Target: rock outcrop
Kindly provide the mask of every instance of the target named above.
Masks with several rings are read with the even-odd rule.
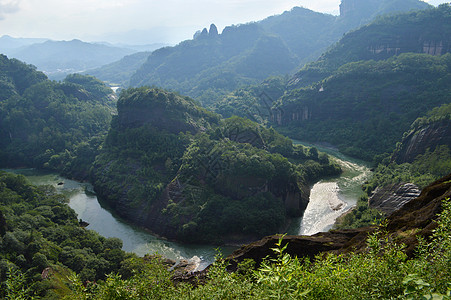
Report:
[[[400,184],[392,184],[376,189],[373,194],[368,200],[368,204],[370,208],[374,208],[388,215],[401,208],[403,205],[416,198],[420,195],[420,191],[418,187],[414,184],[410,183],[402,183]]]
[[[446,145],[451,149],[451,120],[443,120],[443,121],[431,123],[416,130],[414,130],[404,138],[401,147],[393,154],[392,160],[399,164],[407,162],[411,164],[418,155],[424,154],[428,148],[432,151],[439,145]]]

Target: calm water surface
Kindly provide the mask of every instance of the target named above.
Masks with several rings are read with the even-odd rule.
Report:
[[[157,253],[174,260],[189,259],[199,264],[199,269],[203,269],[213,262],[218,249],[225,256],[231,253],[235,248],[229,247],[221,247],[209,245],[189,245],[168,241],[157,237],[138,227],[131,225],[114,214],[106,207],[101,206],[95,194],[88,192],[92,190],[92,186],[87,183],[82,183],[64,178],[54,173],[33,169],[22,169],[18,170],[4,170],[26,176],[34,185],[52,185],[60,192],[68,196],[70,200],[69,205],[78,214],[78,218],[89,223],[88,229],[94,230],[103,236],[120,238],[123,242],[123,250],[135,253],[140,256],[151,253]]]

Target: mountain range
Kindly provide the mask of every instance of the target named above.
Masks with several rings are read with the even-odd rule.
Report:
[[[134,45],[99,43],[90,43],[81,41],[76,39],[69,41],[55,41],[47,39],[15,38],[8,36],[2,36],[0,39],[0,52],[7,55],[11,58],[15,58],[34,65],[41,71],[45,73],[52,79],[60,80],[70,73],[76,73],[99,67],[119,60],[128,55],[141,51],[151,51],[166,45],[164,44]]]
[[[217,31],[216,26],[212,25],[210,30],[204,29],[191,40],[185,41],[174,47],[163,48],[153,52],[132,77],[130,81],[131,86],[158,86],[177,91],[195,98],[205,105],[209,105],[225,94],[245,84],[255,84],[270,76],[278,76],[293,73],[306,63],[315,59],[346,32],[368,22],[373,18],[381,14],[427,8],[429,5],[421,1],[411,0],[385,1],[366,1],[344,0],[341,5],[341,15],[337,17],[297,7],[280,15],[267,18],[261,21],[235,26],[227,26],[220,35]],[[104,80],[108,78],[99,77]]]

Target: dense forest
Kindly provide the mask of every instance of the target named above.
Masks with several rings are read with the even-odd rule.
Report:
[[[325,80],[305,88],[297,89],[287,93],[278,100],[273,109],[272,120],[281,126],[280,131],[298,139],[316,142],[328,142],[337,146],[343,153],[369,160],[380,154],[393,151],[396,144],[413,121],[435,107],[449,102],[450,88],[449,82],[451,74],[451,54],[440,56],[433,56],[426,54],[405,53],[382,61],[363,61],[347,64],[341,67],[331,76]]]
[[[382,60],[403,53],[425,53],[433,55],[442,55],[451,51],[451,45],[449,39],[451,32],[451,7],[447,4],[443,4],[436,8],[415,11],[403,14],[380,16],[373,22],[347,34],[336,44],[320,56],[317,61],[306,64],[292,79],[290,83],[290,89],[303,87],[322,80],[330,76],[341,66],[348,63],[366,60]]]
[[[46,76],[31,66],[14,59],[10,59],[2,55],[0,59],[0,94],[0,167],[28,167],[47,168],[59,171],[68,176],[86,179],[91,165],[109,127],[112,115],[115,110],[115,99],[110,88],[94,77],[74,74],[67,76],[63,82],[55,82],[48,80]]]
[[[118,101],[118,115],[114,118],[105,143],[93,167],[93,181],[96,192],[104,199],[121,215],[127,219],[151,229],[161,235],[184,241],[218,243],[245,237],[254,238],[263,236],[282,229],[289,217],[301,215],[308,201],[308,185],[323,176],[338,174],[341,169],[316,150],[293,145],[290,139],[282,136],[273,129],[268,129],[251,121],[237,117],[221,120],[218,116],[200,107],[191,99],[161,90],[142,87],[123,91]]]
[[[34,187],[23,176],[10,174],[0,171],[0,279],[1,283],[0,297],[8,299],[29,299],[30,295],[41,296],[46,299],[57,299],[71,292],[69,287],[70,279],[75,273],[82,282],[106,279],[108,273],[130,274],[128,268],[133,259],[137,259],[135,255],[122,251],[122,240],[115,238],[104,238],[95,232],[81,227],[74,211],[67,205],[68,199],[59,193],[51,186]]]
[[[423,117],[419,118],[413,122],[409,130],[405,132],[401,141],[396,144],[396,149],[391,153],[387,153],[377,156],[376,161],[376,167],[370,179],[363,186],[364,192],[358,201],[356,208],[350,213],[344,216],[336,227],[339,228],[356,228],[372,224],[376,220],[382,221],[386,215],[379,211],[370,207],[369,202],[374,192],[382,188],[389,187],[388,190],[393,192],[393,185],[408,183],[414,183],[419,189],[423,189],[428,185],[451,172],[451,104],[445,104],[431,110]]]
[[[222,99],[211,105],[212,109],[226,117],[236,115],[249,118],[263,124],[271,124],[279,131],[291,137],[307,141],[319,143],[325,142],[337,146],[342,152],[371,161],[375,155],[393,151],[396,144],[415,119],[422,116],[429,110],[441,104],[448,103],[450,70],[449,57],[446,53],[450,51],[447,37],[451,33],[448,24],[451,17],[451,10],[448,3],[436,8],[392,16],[381,17],[372,23],[347,34],[335,45],[315,62],[308,64],[292,78],[276,77],[266,79],[262,83],[238,89],[226,95]],[[377,138],[383,133],[384,139]]]

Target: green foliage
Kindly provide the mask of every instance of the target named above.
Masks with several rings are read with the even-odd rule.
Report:
[[[397,141],[401,140],[402,135],[417,118],[433,108],[449,102],[448,96],[451,92],[449,84],[451,60],[451,54],[436,56],[409,53],[397,56],[381,61],[363,61],[351,63],[342,66],[330,77],[307,88],[297,89],[285,94],[276,104],[273,111],[278,124],[282,126],[279,131],[301,140],[320,142],[328,142],[338,146],[341,152],[370,161],[376,155],[393,151]]]
[[[378,186],[383,186],[394,183],[409,182],[416,184],[421,188],[423,188],[438,179],[448,174],[451,169],[451,153],[449,147],[446,145],[438,145],[433,152],[428,148],[424,154],[419,154],[412,163],[397,164],[396,162],[389,162],[385,164],[379,164],[368,184],[366,185],[365,190],[369,193]]]
[[[335,228],[340,229],[346,229],[359,228],[374,225],[381,223],[384,218],[384,214],[373,208],[369,208],[368,203],[368,196],[364,195],[358,199],[356,207],[351,211],[342,216],[338,219],[336,223]]]
[[[139,52],[134,54],[128,55],[124,57],[118,61],[102,66],[96,69],[92,69],[85,72],[86,73],[94,76],[111,85],[115,85],[124,88],[131,86],[129,85],[130,79],[139,67],[145,63],[147,59],[151,52]]]
[[[96,192],[112,206],[123,217],[148,226],[143,222],[151,216],[159,221],[149,227],[165,236],[184,241],[218,243],[244,236],[251,238],[264,236],[278,231],[287,221],[287,216],[299,215],[303,209],[300,204],[289,211],[285,209],[285,200],[290,194],[294,201],[299,200],[306,185],[321,176],[339,174],[340,168],[329,161],[326,155],[318,155],[317,151],[294,145],[291,140],[279,134],[272,128],[266,128],[249,120],[237,117],[221,120],[218,116],[199,107],[193,100],[162,90],[143,87],[124,90],[118,101],[118,116],[114,117],[110,131],[91,172]]]
[[[109,126],[114,102],[111,96],[111,90],[95,78],[75,74],[68,76],[64,82],[58,83],[47,80],[43,74],[20,62],[2,57],[2,61],[7,65],[2,70],[5,74],[3,78],[9,81],[14,89],[10,96],[0,100],[0,155],[1,167],[21,167],[25,166],[54,169],[71,176],[81,178],[86,178],[89,168],[98,152],[101,141]],[[15,79],[19,72],[22,76],[20,80]]]
[[[269,121],[271,114],[271,108],[276,100],[282,96],[286,89],[287,82],[287,78],[279,77],[269,77],[261,83],[257,85],[252,85],[238,89],[226,95],[218,101],[212,104],[212,109],[226,118],[236,116],[247,118],[259,123],[264,124]]]
[[[41,296],[50,295],[52,286],[61,291],[67,290],[64,283],[66,270],[70,268],[78,273],[82,282],[104,279],[106,274],[119,271],[122,262],[132,256],[121,251],[122,243],[119,239],[107,239],[94,232],[80,227],[75,213],[65,202],[65,197],[56,193],[52,187],[36,187],[29,184],[23,176],[0,172],[0,210],[6,222],[6,231],[0,238],[0,285],[2,285],[0,296],[9,299],[28,299],[32,295]],[[49,274],[47,280],[40,277],[45,271]]]
[[[373,22],[356,30],[350,32],[343,36],[340,41],[323,54],[317,61],[307,64],[295,75],[296,80],[291,81],[291,87],[296,88],[307,86],[316,82],[321,81],[332,75],[342,66],[351,62],[374,60],[383,60],[404,53],[427,53],[424,47],[431,43],[432,47],[441,43],[447,43],[447,37],[451,32],[449,25],[451,17],[450,4],[443,4],[436,8],[411,11],[407,13],[386,15],[378,18]],[[444,54],[450,50],[443,49],[438,51],[432,50],[432,54]]]
[[[257,83],[270,76],[278,76],[290,73],[300,64],[311,59],[312,53],[318,53],[340,37],[343,32],[335,32],[331,34],[329,29],[333,26],[335,17],[297,7],[279,16],[274,16],[258,22],[226,27],[221,34],[210,33],[205,29],[204,34],[200,34],[193,39],[185,41],[173,47],[167,47],[154,51],[147,60],[136,72],[130,80],[131,86],[154,85],[177,91],[195,98],[205,105],[210,105],[232,91],[244,85]]]

